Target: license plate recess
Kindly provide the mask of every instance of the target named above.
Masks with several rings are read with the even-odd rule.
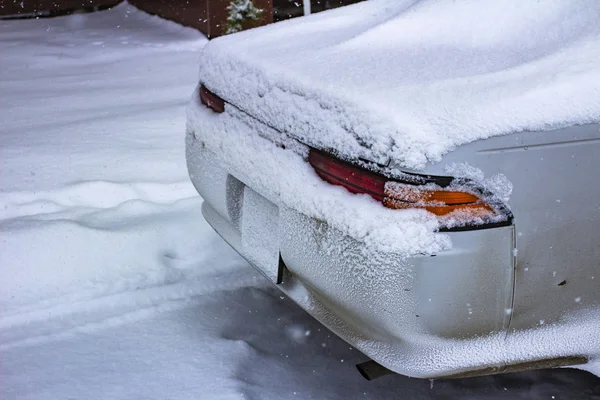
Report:
[[[279,209],[276,205],[253,190],[246,186],[243,195],[243,204],[241,220],[241,235],[243,252],[245,257],[264,275],[273,282],[278,284],[282,282],[283,265],[280,259],[280,240],[279,217]]]

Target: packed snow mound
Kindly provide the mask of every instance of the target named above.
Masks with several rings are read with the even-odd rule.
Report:
[[[550,0],[542,2],[475,0],[457,2],[453,0],[372,0],[366,2],[217,39],[204,48],[200,70],[201,82],[224,99],[274,127],[306,143],[347,155],[384,163],[391,159],[404,168],[420,169],[460,145],[489,137],[530,130],[549,130],[571,125],[600,122],[600,3],[596,0]]]

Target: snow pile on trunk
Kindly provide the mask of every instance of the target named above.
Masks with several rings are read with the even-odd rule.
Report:
[[[390,158],[405,168],[419,169],[460,145],[480,139],[527,130],[545,130],[600,121],[600,1],[551,0],[542,2],[475,0],[457,2],[453,0],[372,0],[355,5],[261,28],[212,41],[203,52],[200,76],[205,85],[220,96],[274,127],[308,144],[385,164]]]

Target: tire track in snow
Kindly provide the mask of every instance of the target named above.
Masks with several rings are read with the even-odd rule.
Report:
[[[44,214],[25,215],[0,221],[0,232],[8,232],[23,229],[36,229],[61,225],[69,225],[91,230],[114,232],[125,231],[146,224],[156,222],[152,219],[160,219],[161,214],[166,216],[169,212],[195,204],[200,208],[200,198],[196,196],[177,200],[172,203],[157,203],[134,199],[128,200],[113,207],[104,208],[70,207],[63,207],[60,211]]]
[[[224,244],[200,216],[201,201],[190,182],[128,182],[89,181],[76,183],[59,189],[36,192],[0,192],[0,235],[7,250],[0,254],[3,265],[11,272],[4,283],[2,311],[0,315],[0,351],[59,340],[137,321],[163,311],[173,310],[188,306],[194,298],[257,283],[255,271]]]
[[[189,182],[161,183],[144,182],[122,183],[93,181],[80,183],[56,190],[33,193],[25,192],[2,194],[2,204],[12,204],[3,211],[13,218],[0,220],[0,237],[6,250],[0,253],[0,260],[7,272],[6,279],[0,283],[0,339],[19,342],[37,330],[42,336],[76,328],[71,321],[79,321],[87,324],[98,318],[112,318],[116,315],[159,306],[165,301],[182,301],[188,298],[245,284],[249,280],[236,278],[222,285],[215,274],[235,274],[247,264],[222,242],[203,219],[200,210],[201,200]],[[37,205],[51,202],[55,205],[52,213],[40,213]]]
[[[197,197],[197,193],[189,181],[172,182],[168,183],[152,182],[127,182],[123,183],[106,181],[87,181],[73,184],[59,189],[35,192],[26,191],[16,192],[0,192],[0,220],[4,220],[58,213],[74,209],[102,209],[113,208],[129,201],[137,200],[154,204],[171,204],[179,200],[192,197]]]
[[[70,338],[79,334],[90,334],[100,330],[114,327],[151,317],[159,313],[184,308],[194,304],[196,298],[248,286],[255,286],[267,283],[250,268],[221,273],[202,278],[169,285],[110,295],[76,304],[65,304],[48,309],[23,313],[0,320],[0,335],[4,343],[0,344],[0,351],[6,351],[14,348],[30,346]]]
[[[0,320],[0,331],[11,328],[38,322],[54,318],[64,318],[70,315],[108,308],[113,309],[118,305],[127,304],[136,304],[126,297],[127,302],[121,303],[117,300],[121,297],[136,293],[141,295],[132,300],[141,300],[142,306],[150,299],[183,295],[185,290],[191,296],[202,294],[204,289],[206,293],[227,289],[231,283],[222,280],[234,282],[249,271],[255,270],[238,267],[247,265],[242,259],[234,258],[212,269],[207,266],[213,262],[213,255],[208,252],[201,252],[198,258],[185,260],[175,260],[174,256],[169,253],[163,255],[163,266],[162,275],[149,278],[143,274],[131,276],[119,276],[113,281],[92,284],[90,288],[82,286],[83,290],[57,297],[42,300],[26,306],[22,306],[13,311],[4,312]]]

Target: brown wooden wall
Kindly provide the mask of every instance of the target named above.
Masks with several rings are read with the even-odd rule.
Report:
[[[211,38],[222,35],[226,27],[227,8],[231,0],[128,0],[131,4],[145,11],[174,21],[187,26],[193,27],[201,31]],[[84,8],[102,7],[119,3],[121,0],[0,0],[0,15],[9,15],[38,13],[47,11],[54,12]],[[263,19],[258,25],[262,25],[273,22],[273,0],[253,0],[256,6],[265,10],[263,14]]]
[[[57,12],[63,10],[67,11],[72,10],[85,8],[102,7],[110,6],[120,2],[122,0],[0,0],[0,15],[10,15],[29,14],[47,12]]]
[[[207,5],[210,0],[192,0],[188,1],[182,0],[129,0],[130,3],[140,9],[152,14],[158,15],[164,18],[175,21],[183,25],[193,27],[208,35],[210,25],[208,19],[208,9]]]
[[[200,30],[210,38],[222,35],[224,32],[228,13],[226,8],[230,4],[230,0],[129,0],[130,3],[143,10]],[[264,25],[273,21],[273,9],[272,0],[254,0],[255,5],[260,8],[264,9],[263,18],[259,25]]]

